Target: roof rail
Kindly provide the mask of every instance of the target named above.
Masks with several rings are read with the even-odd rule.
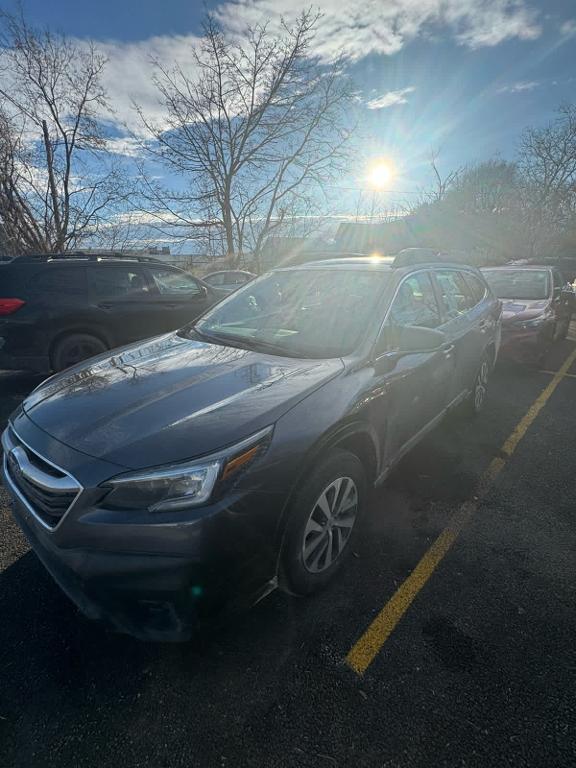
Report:
[[[397,268],[406,267],[422,264],[431,263],[441,263],[445,262],[456,263],[462,263],[461,259],[456,258],[451,254],[430,248],[419,248],[418,247],[402,249],[394,258],[393,266]]]
[[[149,262],[161,264],[166,264],[162,260],[147,256],[143,256],[135,254],[127,254],[120,252],[113,252],[102,254],[87,253],[80,251],[60,253],[27,254],[14,257],[10,262],[31,263],[41,261],[71,261],[80,259],[94,262],[110,260],[134,261],[139,262]]]

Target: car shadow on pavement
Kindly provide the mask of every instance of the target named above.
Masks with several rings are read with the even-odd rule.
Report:
[[[74,695],[79,689],[97,684],[103,694],[115,695],[127,679],[129,670],[145,664],[155,654],[152,646],[108,632],[102,627],[85,619],[55,584],[33,552],[29,551],[0,574],[0,614],[3,618],[0,648],[0,698],[4,707],[26,699],[29,706],[43,689]]]

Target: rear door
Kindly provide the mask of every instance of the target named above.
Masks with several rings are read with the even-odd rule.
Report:
[[[15,356],[42,358],[42,364],[46,364],[53,340],[63,331],[81,324],[89,327],[90,318],[86,300],[86,280],[83,266],[76,264],[65,265],[53,263],[41,262],[37,263],[23,263],[0,267],[0,273],[6,268],[6,273],[0,274],[0,295],[25,301],[21,308],[0,317],[0,346],[5,352]],[[3,281],[4,274],[9,275]]]
[[[377,382],[376,392],[387,391],[387,397],[374,401],[381,403],[385,410],[383,453],[388,464],[394,461],[404,446],[431,422],[442,413],[448,403],[448,393],[454,372],[454,357],[449,346],[428,352],[404,353],[397,346],[395,328],[406,326],[414,326],[432,329],[440,328],[442,320],[429,271],[421,271],[408,276],[401,282],[392,303],[378,343],[375,367]]]
[[[444,321],[442,328],[454,348],[455,362],[455,374],[450,386],[450,402],[471,389],[480,366],[481,360],[487,345],[487,335],[492,332],[495,319],[490,317],[489,307],[483,300],[486,293],[483,283],[477,280],[481,287],[474,285],[474,275],[451,268],[444,268],[433,271]]]
[[[194,278],[183,271],[166,266],[147,265],[145,269],[149,279],[152,293],[151,297],[155,308],[155,316],[161,328],[159,332],[175,330],[190,322],[204,312],[211,304],[211,300],[204,286]]]
[[[87,267],[90,303],[98,322],[104,329],[112,344],[116,346],[132,342],[158,334],[162,332],[159,320],[155,315],[151,287],[144,271],[140,264],[118,264],[100,263]]]
[[[44,350],[47,355],[54,340],[64,333],[80,329],[86,332],[97,332],[97,324],[87,300],[86,285],[86,271],[84,266],[80,264],[63,265],[56,263],[43,263],[34,270],[30,277],[28,286],[31,301],[37,308],[39,321],[36,330],[37,337],[43,339]]]

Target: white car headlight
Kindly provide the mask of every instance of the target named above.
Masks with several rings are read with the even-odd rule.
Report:
[[[172,511],[200,505],[208,501],[217,483],[228,480],[241,470],[245,468],[265,450],[269,443],[273,427],[269,427],[228,449],[205,459],[119,475],[101,486],[109,491],[102,503],[107,508],[130,509],[145,509],[151,512]]]
[[[532,328],[539,327],[547,322],[550,317],[546,314],[542,314],[530,319],[522,321],[520,324],[521,327],[526,328]]]

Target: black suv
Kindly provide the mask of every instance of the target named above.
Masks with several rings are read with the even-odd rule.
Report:
[[[196,618],[213,607],[262,596],[279,583],[292,593],[307,594],[325,585],[344,561],[366,506],[367,489],[382,482],[399,459],[459,403],[473,414],[481,410],[500,341],[501,305],[477,270],[457,264],[411,264],[406,261],[364,258],[320,262],[271,272],[239,289],[186,328],[86,362],[48,380],[33,392],[14,413],[3,436],[5,483],[13,498],[16,518],[53,577],[88,616],[108,619],[114,626],[142,637],[181,639],[189,635]]]
[[[17,369],[39,371],[62,370],[80,361],[115,347],[173,330],[193,320],[219,299],[221,294],[180,269],[150,258],[116,255],[100,256],[78,254],[70,256],[24,256],[0,265],[0,369]]]

